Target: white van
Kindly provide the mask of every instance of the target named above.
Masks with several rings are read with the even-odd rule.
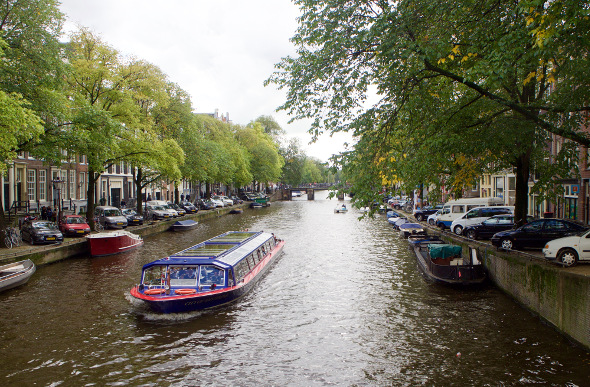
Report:
[[[449,228],[454,220],[462,216],[471,209],[479,207],[500,206],[504,205],[503,199],[496,197],[489,197],[485,198],[463,198],[455,200],[451,200],[444,205],[440,215],[438,217],[436,225],[442,229]]]
[[[473,208],[463,215],[451,222],[450,231],[458,235],[462,235],[463,231],[466,227],[481,223],[485,220],[495,215],[510,214],[514,214],[514,206],[488,206],[484,207]]]

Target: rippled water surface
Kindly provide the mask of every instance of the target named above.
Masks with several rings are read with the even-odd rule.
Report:
[[[336,200],[327,200],[324,193],[316,193],[316,200],[273,203],[269,208],[247,210],[243,213],[203,222],[194,230],[184,233],[165,233],[147,238],[143,247],[123,255],[98,258],[80,257],[41,267],[27,285],[0,294],[0,383],[7,385],[290,385],[313,386],[336,385],[400,385],[473,386],[525,385],[590,386],[590,354],[576,346],[493,287],[470,291],[455,290],[428,283],[421,275],[406,242],[398,238],[382,216],[358,221],[358,211],[335,215]],[[138,282],[142,265],[222,233],[246,228],[273,232],[287,242],[282,256],[249,295],[228,307],[207,312],[172,316],[155,315],[129,298],[129,289]]]

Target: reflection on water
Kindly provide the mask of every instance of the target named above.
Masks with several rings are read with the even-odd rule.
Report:
[[[426,282],[416,267],[415,258],[382,217],[357,221],[360,212],[351,209],[348,214],[334,214],[335,200],[329,201],[317,191],[315,201],[297,200],[203,222],[190,232],[165,233],[146,239],[143,247],[119,256],[72,259],[39,268],[26,286],[0,294],[3,311],[0,317],[0,376],[6,385],[158,384],[193,385],[330,385],[523,385],[536,383],[556,385],[590,385],[587,369],[590,356],[492,287],[471,291],[458,291]],[[138,282],[142,265],[185,248],[226,231],[246,229],[271,231],[287,241],[283,254],[252,292],[236,303],[221,309],[174,316],[154,314],[130,298],[129,289]]]

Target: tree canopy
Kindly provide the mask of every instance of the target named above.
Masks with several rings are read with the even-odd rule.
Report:
[[[284,58],[277,66],[279,70],[268,80],[287,90],[287,100],[281,107],[297,119],[310,118],[314,120],[311,134],[350,130],[360,139],[353,152],[341,156],[340,163],[353,163],[375,179],[364,189],[374,189],[384,176],[393,176],[411,186],[423,182],[460,190],[461,185],[471,185],[482,172],[513,167],[517,178],[516,214],[523,219],[527,209],[528,179],[532,167],[542,171],[547,155],[546,143],[556,134],[584,146],[590,145],[590,138],[584,130],[588,109],[588,74],[590,70],[588,52],[589,5],[587,1],[446,0],[434,2],[428,0],[376,1],[351,2],[339,0],[296,0],[303,13],[296,35],[291,39],[297,47],[297,56]],[[562,168],[556,176],[562,177],[570,172],[574,146],[566,145],[557,157]],[[372,106],[365,106],[372,85],[376,87],[378,101]]]

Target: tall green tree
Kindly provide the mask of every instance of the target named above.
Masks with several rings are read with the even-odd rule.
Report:
[[[123,161],[127,161],[137,168],[159,169],[157,173],[170,173],[174,179],[179,179],[180,175],[178,167],[169,155],[179,156],[178,163],[182,162],[180,156],[182,152],[174,140],[166,140],[155,131],[152,110],[155,104],[166,104],[165,80],[159,69],[145,62],[134,60],[126,60],[114,49],[103,42],[89,30],[83,28],[73,34],[68,45],[69,61],[73,67],[68,79],[70,86],[73,115],[72,125],[68,127],[67,135],[70,142],[69,147],[74,153],[88,156],[88,213],[92,214],[95,201],[95,186],[100,176],[109,165]],[[136,188],[143,183],[136,180]],[[89,216],[89,221],[93,224],[93,219]]]
[[[364,169],[375,179],[364,188],[377,184],[383,174],[391,173],[403,180],[419,180],[447,185],[453,182],[469,182],[472,177],[486,170],[513,167],[516,175],[516,217],[523,220],[527,212],[528,181],[532,166],[543,171],[547,141],[555,134],[588,147],[590,141],[583,127],[588,111],[589,90],[588,36],[588,1],[490,0],[453,0],[433,2],[428,0],[404,0],[397,2],[372,1],[352,2],[341,0],[296,0],[302,11],[299,28],[293,40],[298,49],[296,58],[284,58],[269,81],[287,89],[287,102],[281,107],[297,119],[310,118],[314,120],[311,134],[350,130],[361,139],[352,154],[342,155],[341,162],[354,160],[356,167]],[[567,145],[556,158],[562,169],[554,176],[560,178],[570,173],[574,146]],[[376,85],[379,101],[367,109],[364,105],[370,85]]]
[[[237,132],[237,139],[247,149],[249,156],[250,170],[253,178],[253,182],[267,186],[271,182],[275,182],[279,180],[284,162],[278,151],[278,146],[269,135],[265,133],[261,124],[253,123],[242,129]]]

